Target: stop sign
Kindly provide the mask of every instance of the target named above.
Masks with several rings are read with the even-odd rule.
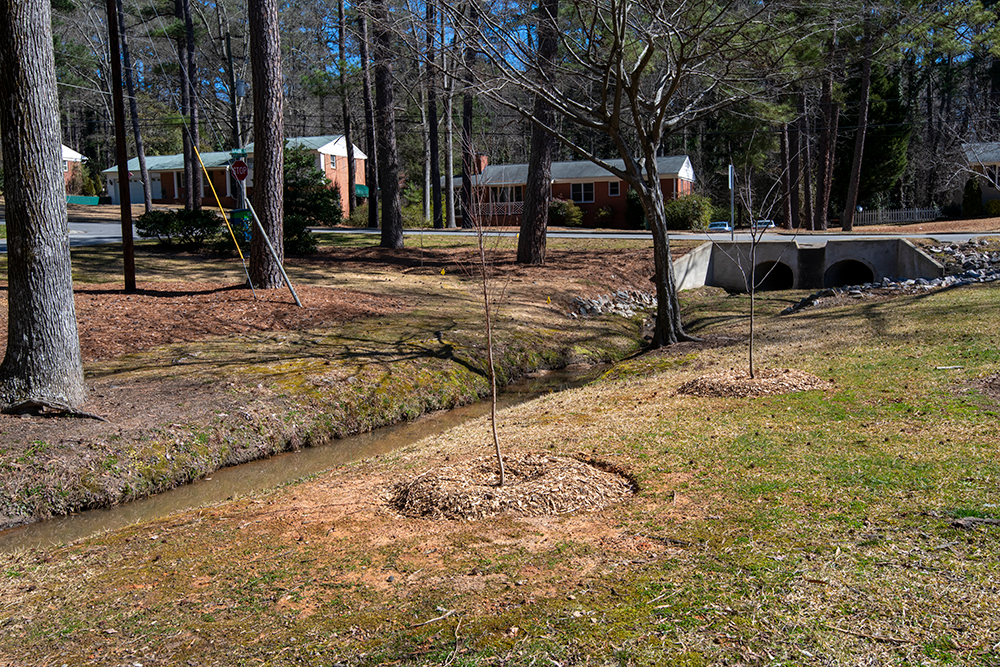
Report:
[[[243,160],[236,160],[230,167],[231,172],[238,180],[243,181],[248,177],[248,165]]]

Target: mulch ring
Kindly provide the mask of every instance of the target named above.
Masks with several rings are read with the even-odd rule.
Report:
[[[678,390],[680,394],[697,396],[742,398],[781,394],[797,391],[828,388],[831,384],[809,373],[793,369],[758,369],[755,373],[755,377],[751,378],[749,372],[744,369],[729,369],[724,371],[709,374],[684,383]]]
[[[506,477],[504,486],[499,486],[499,472],[495,457],[480,457],[429,470],[408,481],[396,482],[390,492],[390,504],[403,515],[435,519],[476,520],[500,514],[516,516],[533,516],[563,514],[580,511],[596,511],[625,500],[637,491],[637,485],[628,476],[611,465],[543,454],[528,453],[504,456]]]

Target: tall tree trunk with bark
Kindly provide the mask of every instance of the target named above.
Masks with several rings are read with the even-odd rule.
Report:
[[[191,134],[192,154],[192,170],[193,210],[201,211],[204,193],[201,162],[198,155],[195,151],[200,150],[200,134],[199,121],[198,78],[196,62],[195,35],[191,11],[190,0],[182,0],[185,24],[187,68],[188,72],[189,100],[189,109],[190,113],[189,130]]]
[[[781,179],[781,201],[782,227],[788,229],[792,229],[793,225],[792,212],[792,195],[790,154],[788,124],[782,124],[779,137],[780,141]]]
[[[442,204],[440,157],[437,99],[437,68],[435,42],[437,22],[436,15],[436,0],[427,1],[425,28],[427,73],[427,112],[429,132],[430,166],[431,194],[433,227],[439,229],[444,227]]]
[[[194,172],[193,164],[196,159],[192,150],[191,133],[186,127],[182,132],[182,144],[184,160],[183,186],[184,190],[184,205],[186,210],[193,210],[195,206],[195,192],[193,184]],[[179,64],[179,79],[181,110],[182,119],[190,116],[190,86],[188,81],[189,75],[186,36],[177,38],[177,49]],[[184,0],[175,0],[175,16],[182,21],[184,20]]]
[[[814,213],[815,217],[814,230],[826,230],[828,225],[828,212],[830,201],[839,114],[839,106],[833,99],[833,73],[831,72],[824,77],[820,104],[820,124],[818,155],[817,160],[818,164],[816,184],[816,192]]]
[[[395,58],[392,48],[393,33],[390,26],[386,0],[373,0],[372,5],[373,18],[375,75],[375,120],[379,161],[379,177],[382,231],[380,246],[387,248],[402,248],[404,244],[399,177],[399,161],[396,143],[394,104],[393,63]]]
[[[338,39],[340,86],[342,105],[342,111],[348,173],[348,184],[347,193],[348,215],[353,214],[356,204],[356,169],[352,139],[352,132],[348,101],[346,70],[347,66],[346,51],[346,24],[343,0],[338,0],[338,26],[339,30]]]
[[[367,153],[366,166],[366,182],[369,190],[368,205],[368,227],[373,229],[378,228],[379,211],[378,154],[375,126],[375,115],[371,89],[371,79],[369,49],[368,22],[363,9],[359,14],[359,20],[361,36],[360,45],[360,56],[362,69],[363,87],[363,100],[365,116],[366,149]]]
[[[803,180],[803,214],[807,228],[811,230],[815,230],[815,219],[813,213],[813,203],[812,154],[811,147],[812,137],[811,126],[807,112],[806,95],[802,92],[799,98],[801,137],[801,143],[803,154],[802,164]]]
[[[248,6],[254,117],[254,182],[253,205],[266,234],[278,257],[272,257],[262,236],[256,228],[251,240],[249,269],[251,281],[261,289],[274,289],[282,285],[280,264],[283,260],[283,154],[284,144],[282,70],[277,0],[249,0]]]
[[[461,192],[462,222],[462,228],[471,228],[475,225],[473,209],[472,177],[477,173],[476,152],[473,139],[473,112],[474,108],[473,85],[473,78],[477,52],[475,44],[468,39],[464,46],[464,64],[462,126],[462,188]],[[468,6],[470,24],[478,28],[479,20],[479,9],[477,5],[477,0],[472,0]]]
[[[801,162],[800,158],[802,137],[800,120],[797,116],[788,129],[788,142],[790,154],[788,160],[790,195],[791,228],[796,229],[801,226],[800,207]]]
[[[449,58],[449,51],[442,48],[442,58],[443,86],[445,98],[445,124],[446,146],[445,175],[445,197],[446,227],[450,229],[457,228],[456,217],[454,175],[454,78],[450,70],[449,64],[454,62],[454,58]],[[445,33],[445,21],[442,19],[442,47],[444,43]]]
[[[129,107],[140,173],[140,177],[144,193],[144,209],[148,214],[152,209],[151,188],[149,174],[147,169],[143,142],[139,122],[135,90],[134,71],[132,66],[126,31],[124,15],[121,0],[116,0],[123,65],[123,70],[129,101]]]
[[[871,76],[871,55],[872,45],[867,20],[865,30],[865,46],[862,61],[862,73],[857,126],[854,152],[846,202],[842,218],[842,231],[849,232],[853,230],[855,210],[857,205],[861,171],[870,102]]]
[[[73,408],[83,403],[86,397],[73,295],[64,181],[61,166],[61,139],[49,2],[20,2],[0,1],[0,61],[5,69],[0,79],[0,136],[5,174],[5,190],[8,255],[8,302],[6,354],[0,367],[0,402],[6,410],[47,405]]]
[[[542,126],[552,127],[555,120],[554,111],[541,95],[535,95],[533,115],[536,121],[532,123],[528,170],[524,196],[524,205],[518,241],[517,262],[523,264],[544,265],[546,250],[546,236],[549,206],[551,199],[551,166],[556,138]],[[557,21],[559,0],[542,0],[539,5],[538,43],[536,55],[536,65],[538,69],[538,85],[543,88],[551,85],[552,69],[558,46],[558,28]]]

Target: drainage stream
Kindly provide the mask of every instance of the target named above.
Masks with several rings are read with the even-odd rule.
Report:
[[[67,543],[101,532],[118,529],[134,523],[153,520],[171,514],[272,488],[349,462],[387,453],[490,413],[489,400],[449,410],[428,414],[415,420],[336,440],[326,445],[304,449],[219,470],[200,480],[153,496],[113,507],[53,518],[0,532],[0,554]],[[539,373],[508,386],[498,398],[498,407],[512,406],[545,394],[583,385],[600,375],[606,367],[592,366]]]

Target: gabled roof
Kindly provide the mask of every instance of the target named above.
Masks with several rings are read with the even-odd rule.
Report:
[[[162,156],[146,156],[147,171],[184,171],[184,158],[183,154]],[[201,159],[206,168],[217,168],[226,166],[232,162],[231,154],[227,151],[221,152],[201,152]],[[138,157],[127,160],[127,169],[131,172],[135,173],[139,171]],[[116,164],[102,172],[103,174],[116,175],[118,170]]]
[[[567,182],[617,179],[612,173],[590,161],[552,162],[551,177],[554,182]],[[488,186],[525,184],[527,180],[528,164],[516,164],[514,165],[488,165],[475,180],[475,184]],[[681,178],[691,181],[695,180],[693,169],[689,158],[685,155],[657,158],[657,168],[661,178]],[[624,159],[607,160],[608,165],[624,170]]]
[[[311,137],[295,137],[286,139],[286,143],[292,147],[303,147],[309,150],[314,150],[323,154],[347,157],[346,140],[343,135],[323,135]],[[358,147],[354,145],[354,159],[367,159],[367,157]],[[254,144],[250,143],[246,148],[248,154],[252,154],[254,150]]]
[[[963,144],[962,148],[966,158],[967,162],[970,166],[985,165],[993,165],[1000,164],[1000,142],[985,142],[983,143],[971,143]]]
[[[61,146],[62,152],[62,161],[74,161],[83,162],[88,160],[88,158],[76,151],[64,145]]]

